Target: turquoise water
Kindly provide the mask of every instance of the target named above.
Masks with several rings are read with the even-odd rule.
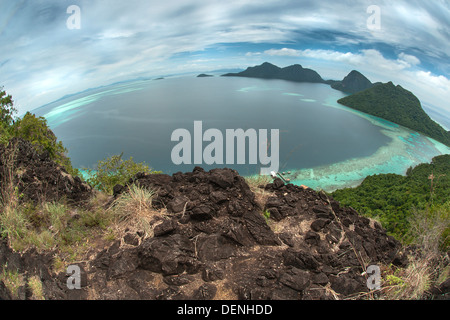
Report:
[[[280,171],[292,172],[286,175],[294,183],[328,191],[359,184],[366,176],[379,173],[393,173],[404,174],[409,167],[424,162],[429,162],[434,156],[450,153],[450,148],[434,140],[385,120],[339,105],[336,101],[345,95],[322,84],[302,84],[278,80],[269,80],[242,78],[195,78],[185,77],[153,81],[138,81],[108,86],[73,96],[45,106],[33,111],[38,115],[44,116],[52,129],[68,150],[74,166],[92,168],[99,159],[124,152],[124,158],[132,157],[138,162],[144,161],[153,168],[171,174],[180,171],[191,171],[195,165],[173,165],[170,155],[175,143],[171,141],[171,134],[175,129],[184,128],[192,132],[194,121],[203,121],[204,130],[210,128],[225,129],[280,129]],[[250,175],[258,173],[260,166],[244,165],[201,165],[207,170],[216,167],[230,167],[239,171],[240,175]]]
[[[380,127],[382,133],[392,139],[388,144],[379,148],[375,153],[368,157],[355,158],[325,166],[321,166],[305,169],[299,169],[292,168],[291,174],[285,174],[285,177],[291,179],[291,182],[298,185],[306,185],[314,189],[321,189],[329,192],[346,187],[354,187],[360,184],[366,176],[377,174],[394,173],[404,175],[409,167],[428,162],[435,156],[450,153],[450,148],[435,140],[426,136],[383,119],[360,112],[346,107],[332,101],[328,101],[328,106],[346,110],[367,119],[372,123]]]

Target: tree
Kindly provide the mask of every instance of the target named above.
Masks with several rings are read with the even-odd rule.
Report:
[[[5,90],[3,90],[3,87],[0,87],[0,121],[4,126],[5,127],[10,127],[14,122],[14,114],[18,112],[17,111],[14,107],[13,105],[13,101],[11,95],[7,95]]]

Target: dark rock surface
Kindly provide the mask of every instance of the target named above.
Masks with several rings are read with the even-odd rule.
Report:
[[[265,207],[260,207],[245,180],[232,169],[217,169],[206,172],[196,167],[193,172],[177,173],[172,176],[157,174],[153,175],[137,174],[127,185],[115,189],[117,198],[130,184],[137,183],[156,192],[153,202],[155,209],[168,209],[155,229],[153,237],[136,240],[133,234],[101,251],[91,260],[80,263],[86,278],[81,290],[68,290],[66,284],[67,276],[64,272],[52,276],[51,257],[30,253],[23,255],[11,252],[4,244],[0,249],[0,268],[8,260],[8,267],[17,267],[30,275],[39,274],[43,280],[45,297],[49,299],[144,299],[166,300],[175,299],[327,299],[354,297],[367,290],[363,264],[387,264],[405,260],[399,255],[400,244],[379,227],[350,208],[341,208],[338,203],[324,194],[292,185],[280,184],[278,180],[266,186],[265,192],[269,194]],[[6,299],[10,296],[0,282],[0,298]],[[269,222],[262,216],[265,209],[271,212]]]
[[[54,162],[50,157],[48,152],[38,153],[29,141],[18,138],[13,138],[7,147],[0,144],[0,183],[4,184],[10,182],[11,178],[14,185],[19,196],[19,200],[26,201],[32,201],[36,203],[43,201],[51,202],[64,199],[73,204],[80,205],[87,201],[92,195],[92,188],[78,177],[74,177],[67,173],[65,169]]]

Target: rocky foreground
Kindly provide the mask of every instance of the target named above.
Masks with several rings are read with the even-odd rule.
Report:
[[[0,244],[0,266],[8,265],[29,277],[38,275],[43,284],[45,299],[238,299],[325,299],[366,298],[368,293],[366,268],[371,265],[389,265],[405,266],[408,262],[399,242],[387,234],[378,223],[361,216],[351,208],[344,208],[324,193],[293,185],[285,185],[279,178],[260,189],[258,194],[254,193],[243,178],[232,169],[216,169],[206,172],[200,168],[195,168],[191,173],[177,173],[172,176],[160,174],[138,174],[125,186],[117,185],[114,189],[114,198],[120,197],[134,183],[156,192],[152,202],[156,213],[151,223],[153,235],[149,237],[141,230],[129,229],[125,236],[104,249],[95,251],[91,258],[77,264],[81,270],[81,289],[70,290],[67,286],[68,275],[64,272],[56,274],[52,269],[52,253],[39,254],[33,250],[22,253],[12,252],[5,239]],[[49,183],[55,175],[54,182],[46,189],[49,196],[64,186],[70,199],[86,199],[86,192],[93,192],[76,179],[69,178],[58,168],[48,164],[47,170],[41,170]],[[10,294],[4,285],[0,282],[0,299],[8,299]],[[31,169],[22,176],[38,181],[38,173]],[[25,300],[29,294],[24,286],[18,294]],[[30,161],[46,161],[30,154]]]

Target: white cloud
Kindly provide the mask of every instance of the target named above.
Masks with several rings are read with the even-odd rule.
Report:
[[[374,66],[378,69],[388,70],[390,71],[394,70],[397,71],[407,69],[413,66],[420,64],[420,60],[413,56],[402,53],[399,55],[399,59],[395,60],[386,59],[379,50],[372,49],[368,49],[353,53],[351,52],[342,52],[330,50],[315,50],[313,49],[299,50],[288,48],[284,48],[280,49],[270,49],[263,52],[270,56],[279,56],[298,57],[330,61],[345,63],[355,67],[367,66],[368,65]]]
[[[284,56],[297,57],[301,55],[301,51],[293,49],[283,48],[281,49],[273,49],[267,50],[263,53],[270,55],[271,56]]]
[[[419,59],[417,57],[410,55],[406,54],[402,52],[398,55],[399,59],[408,63],[411,65],[417,65],[421,63]]]
[[[260,56],[261,54],[261,52],[248,52],[244,55],[247,57],[249,57]]]
[[[14,96],[20,109],[30,109],[71,92],[143,75],[152,76],[175,72],[181,68],[201,68],[211,62],[201,61],[192,64],[189,53],[219,47],[224,44],[244,44],[239,48],[225,52],[216,63],[225,67],[234,65],[238,59],[243,57],[246,61],[238,61],[242,66],[266,56],[280,64],[293,59],[316,60],[323,65],[339,65],[340,70],[356,68],[385,81],[405,74],[407,70],[416,70],[424,62],[436,61],[440,70],[449,70],[446,58],[450,49],[450,10],[442,2],[398,1],[393,4],[381,1],[382,15],[382,32],[371,32],[366,28],[368,2],[355,2],[350,5],[346,2],[298,0],[268,0],[263,2],[251,0],[208,1],[176,0],[159,1],[153,0],[133,0],[112,2],[79,0],[82,17],[82,30],[68,31],[65,25],[67,5],[57,0],[28,1],[23,5],[10,2],[0,13],[0,40],[8,45],[8,50],[0,50],[0,69],[2,76],[2,84]],[[372,49],[343,52],[336,50],[325,50],[289,48],[288,44],[299,44],[304,48],[317,43],[324,48],[362,48],[377,48],[379,42],[403,52],[393,59],[386,59],[380,51]],[[272,44],[278,49],[253,49],[260,52],[251,52],[252,48],[245,44]],[[420,47],[427,57],[410,55],[408,49]],[[437,81],[441,85],[440,79],[430,78],[431,83]],[[44,88],[43,84],[49,84],[50,88]],[[425,80],[426,75],[419,75]]]
[[[373,49],[367,49],[354,52],[342,52],[331,50],[316,50],[312,49],[300,50],[289,48],[283,48],[281,49],[271,49],[257,54],[264,54],[273,57],[292,57],[301,59],[302,64],[308,61],[313,64],[312,68],[318,71],[328,63],[333,63],[333,68],[343,70],[346,74],[353,68],[361,72],[373,82],[381,81],[382,82],[392,81],[397,84],[414,93],[423,104],[428,103],[438,107],[441,111],[450,113],[450,106],[447,101],[450,101],[450,80],[443,75],[436,75],[429,71],[419,70],[421,62],[417,57],[401,52],[396,59],[391,59],[384,57],[380,51]],[[253,52],[251,56],[257,55]]]
[[[417,71],[413,73],[412,72],[411,77],[414,81],[413,85],[417,86],[417,90],[421,92],[421,96],[425,99],[447,111],[450,115],[450,106],[448,102],[450,101],[450,79],[442,75],[435,75],[428,71]]]

